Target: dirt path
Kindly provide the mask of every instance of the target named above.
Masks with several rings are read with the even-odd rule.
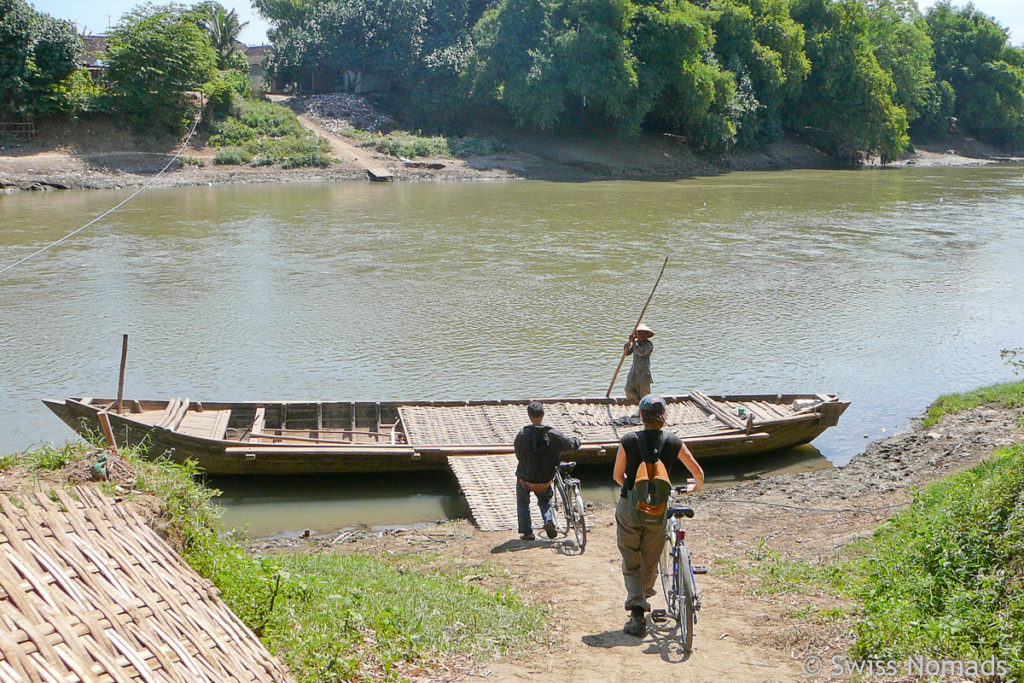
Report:
[[[909,501],[909,489],[972,466],[1000,447],[1024,440],[1021,423],[1024,412],[981,408],[947,418],[942,424],[925,431],[916,426],[907,432],[872,444],[845,468],[767,477],[691,497],[696,517],[687,523],[688,541],[697,563],[707,564],[711,572],[698,583],[704,597],[691,657],[685,658],[670,636],[670,627],[652,628],[642,641],[621,633],[626,617],[619,556],[614,542],[613,507],[609,504],[592,505],[588,511],[593,526],[585,554],[576,555],[564,539],[522,542],[513,533],[481,533],[464,521],[426,530],[440,552],[468,565],[489,560],[506,569],[517,592],[527,600],[547,602],[553,609],[550,621],[552,647],[539,648],[528,657],[487,664],[465,676],[468,681],[785,681],[814,680],[801,670],[803,656],[817,655],[825,659],[848,652],[853,624],[850,617],[821,619],[817,613],[843,604],[830,595],[797,593],[755,594],[758,579],[744,568],[776,559],[800,559],[812,563],[834,557],[841,547],[874,529]],[[426,535],[414,530],[350,533],[348,541],[333,546],[329,537],[307,541],[265,541],[252,544],[257,551],[286,547],[319,546],[322,551],[407,553],[423,550]],[[661,595],[651,598],[655,607],[663,606]]]
[[[321,124],[305,114],[297,114],[298,121],[308,129],[327,140],[331,148],[332,153],[339,163],[348,166],[355,166],[364,171],[372,167],[381,167],[386,168],[390,165],[387,158],[375,158],[375,155],[360,148],[349,141],[333,133]],[[268,99],[279,104],[285,104],[291,97],[284,95],[268,95]]]

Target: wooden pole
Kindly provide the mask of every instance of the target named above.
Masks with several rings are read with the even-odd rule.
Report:
[[[108,414],[106,410],[101,410],[96,414],[105,438],[108,442],[108,446],[114,453],[119,455],[118,448],[113,433]]]
[[[121,354],[116,410],[116,414],[122,414],[122,403],[127,351],[128,347],[128,334],[123,334],[122,350]]]
[[[650,303],[663,275],[666,266],[668,261],[667,255],[658,277],[634,327],[631,333],[630,338],[634,336]],[[619,372],[626,356],[626,350],[624,350],[614,374],[606,394],[606,398],[610,397],[611,392],[615,384]]]

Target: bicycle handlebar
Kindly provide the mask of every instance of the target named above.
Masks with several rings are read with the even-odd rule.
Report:
[[[681,485],[675,486],[673,490],[676,494],[681,495],[686,494],[692,492],[696,484],[695,480],[692,478],[688,478],[685,485]]]

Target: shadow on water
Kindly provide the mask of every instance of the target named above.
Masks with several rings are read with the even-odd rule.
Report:
[[[454,476],[448,472],[419,472],[330,475],[254,476],[209,478],[207,484],[222,491],[218,503],[225,507],[224,524],[254,536],[266,536],[281,532],[310,529],[312,533],[325,533],[346,527],[402,525],[470,517],[469,507]],[[716,459],[704,464],[707,486],[718,488],[772,473],[807,472],[832,466],[814,446],[803,446],[754,458]],[[585,499],[596,503],[615,504],[619,489],[611,480],[611,464],[577,468],[575,474],[581,479]],[[673,469],[675,479],[683,476],[679,469]]]

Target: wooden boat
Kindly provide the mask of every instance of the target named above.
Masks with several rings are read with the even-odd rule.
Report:
[[[209,474],[284,474],[447,469],[447,456],[511,453],[515,435],[528,421],[525,408],[529,400],[497,400],[381,402],[356,401],[344,402],[290,401],[246,402],[200,402],[187,399],[123,401],[118,413],[115,400],[84,397],[43,401],[62,420],[83,436],[102,434],[100,414],[105,412],[117,445],[143,445],[149,457],[165,456],[177,461],[194,460]],[[808,443],[837,421],[849,404],[833,395],[801,394],[707,396],[697,390],[684,395],[665,397],[668,404],[666,428],[680,435],[698,459],[751,455]],[[582,464],[612,462],[620,436],[637,429],[636,406],[623,398],[545,399],[545,423],[582,440],[582,447],[572,458]]]

